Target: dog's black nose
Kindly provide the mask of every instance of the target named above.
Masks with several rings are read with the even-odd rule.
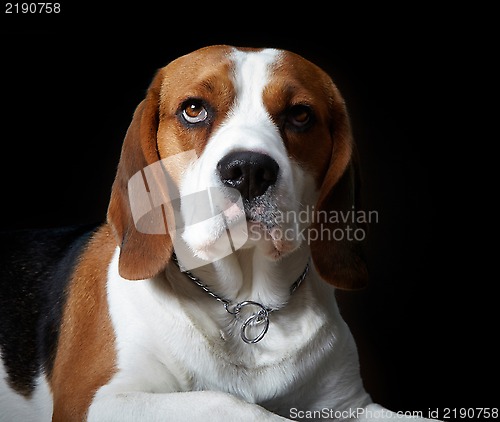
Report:
[[[219,161],[217,168],[220,179],[225,186],[232,187],[238,190],[244,199],[251,200],[256,197],[263,195],[269,187],[275,183],[278,177],[279,167],[278,163],[273,159],[267,155],[260,153],[248,151],[237,151],[228,154]]]

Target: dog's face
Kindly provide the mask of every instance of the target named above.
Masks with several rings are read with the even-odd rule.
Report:
[[[158,146],[161,159],[178,153],[178,142],[183,148],[196,151],[197,158],[188,164],[180,179],[180,199],[209,189],[236,189],[241,195],[244,211],[225,218],[227,224],[244,214],[249,222],[248,232],[250,243],[258,243],[268,250],[264,251],[270,258],[275,259],[297,248],[302,240],[298,233],[301,228],[291,217],[307,205],[313,206],[329,163],[333,144],[329,139],[329,98],[323,94],[329,83],[322,73],[298,58],[275,50],[247,52],[217,47],[202,50],[181,58],[163,70],[160,96],[160,120],[158,132]],[[183,238],[195,255],[210,260],[217,249],[216,242],[224,232],[224,224],[217,219],[206,219],[204,224],[187,224],[183,232]],[[184,222],[188,219],[193,207],[186,205],[183,210]],[[315,86],[304,83],[304,72],[309,72],[308,79],[315,81]]]
[[[218,242],[228,226],[244,223],[248,231],[248,240],[243,247],[259,247],[269,259],[276,260],[306,243],[311,247],[314,263],[323,278],[340,287],[359,287],[365,275],[355,242],[325,240],[316,236],[322,231],[335,229],[328,220],[312,224],[318,231],[313,242],[303,233],[308,223],[307,219],[292,218],[308,212],[348,209],[355,205],[354,196],[352,154],[353,146],[347,114],[342,98],[329,76],[315,65],[293,53],[271,49],[238,49],[227,46],[214,46],[202,49],[177,59],[158,72],[149,89],[147,97],[138,108],[124,143],[117,177],[113,189],[108,218],[116,233],[121,249],[120,270],[125,278],[143,278],[152,276],[166,266],[172,250],[172,230],[159,234],[144,234],[135,227],[130,208],[130,179],[145,168],[161,160],[169,160],[174,165],[167,170],[173,183],[164,197],[172,197],[173,189],[180,200],[180,212],[185,222],[193,212],[193,203],[183,199],[214,189],[235,204],[217,218],[207,219],[200,224],[186,225],[182,233],[182,239],[194,255],[202,259],[212,260]],[[240,200],[236,206],[235,194]]]

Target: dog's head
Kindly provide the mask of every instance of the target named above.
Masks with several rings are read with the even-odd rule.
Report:
[[[360,255],[360,242],[347,235],[347,226],[356,222],[346,214],[357,210],[356,164],[349,120],[343,98],[329,76],[317,66],[294,53],[272,49],[240,49],[227,46],[213,46],[201,49],[177,59],[158,71],[144,99],[137,108],[125,139],[108,212],[108,221],[113,228],[120,247],[119,273],[126,279],[141,279],[153,276],[165,268],[175,246],[182,243],[192,255],[206,262],[215,259],[220,251],[221,239],[227,240],[228,232],[232,237],[231,247],[258,247],[272,261],[309,244],[314,265],[323,279],[340,288],[360,288],[366,281],[366,269]],[[237,232],[244,241],[235,246],[238,238]]]

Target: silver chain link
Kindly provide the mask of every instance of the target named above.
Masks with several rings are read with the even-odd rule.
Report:
[[[181,265],[175,253],[172,253],[172,259],[179,269],[183,273],[200,288],[216,300],[223,304],[226,311],[237,319],[243,307],[251,306],[258,307],[258,311],[252,314],[243,322],[240,334],[243,341],[248,344],[254,344],[260,341],[268,331],[269,323],[269,314],[278,309],[269,308],[255,301],[245,301],[232,305],[230,301],[220,296],[215,293],[195,275]],[[299,287],[306,277],[308,273],[310,265],[310,257],[304,270],[297,280],[290,286],[290,295],[292,295]],[[247,336],[248,327],[264,324],[260,333],[252,337]]]

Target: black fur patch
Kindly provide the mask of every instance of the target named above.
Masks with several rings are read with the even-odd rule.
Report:
[[[17,391],[27,397],[33,392],[36,378],[42,369],[49,375],[52,371],[67,286],[78,258],[97,225],[65,228],[0,232],[0,348],[2,357],[8,376],[9,384]]]

